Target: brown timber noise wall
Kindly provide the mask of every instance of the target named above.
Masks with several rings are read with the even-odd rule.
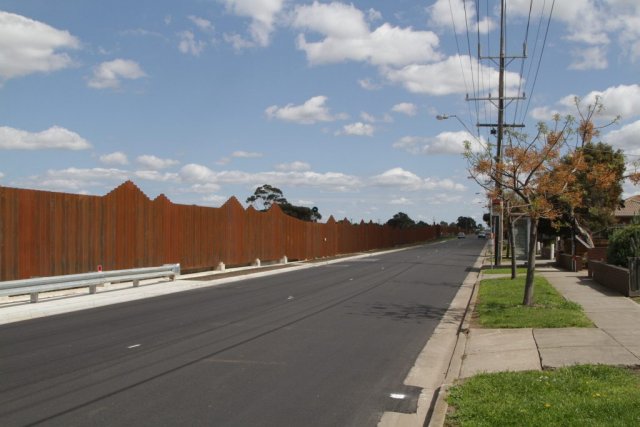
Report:
[[[229,266],[250,264],[257,258],[264,262],[278,260],[286,256],[291,260],[312,259],[434,240],[444,232],[455,232],[434,225],[403,230],[371,223],[352,224],[345,220],[336,222],[331,216],[326,224],[306,222],[287,216],[276,205],[267,212],[259,212],[251,207],[245,208],[233,197],[219,208],[174,204],[163,195],[151,200],[130,180],[103,196],[94,196],[0,187],[0,281],[95,271],[100,264],[104,270],[110,270],[162,265],[166,263],[180,263],[183,272],[212,269],[222,262]]]

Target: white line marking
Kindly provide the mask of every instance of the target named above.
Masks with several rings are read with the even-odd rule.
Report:
[[[391,398],[401,400],[406,398],[406,396],[405,394],[393,393],[389,395]]]
[[[142,344],[134,344],[136,345],[132,345],[127,347],[128,349],[132,349],[138,347],[142,346],[140,345]]]

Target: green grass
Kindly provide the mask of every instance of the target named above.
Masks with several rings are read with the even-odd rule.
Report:
[[[566,300],[552,287],[546,279],[537,275],[534,280],[534,306],[530,307],[522,305],[525,277],[519,277],[513,280],[509,278],[486,279],[481,281],[477,303],[475,309],[478,321],[481,326],[488,328],[550,328],[573,327],[593,327],[592,323],[585,315],[580,305]]]
[[[636,372],[621,368],[601,365],[581,365],[550,371],[511,372],[491,374],[479,374],[450,389],[447,399],[451,410],[447,417],[445,426],[640,426],[640,375]]]
[[[640,297],[632,297],[631,299],[637,303],[640,304]]]
[[[511,268],[509,267],[507,268],[491,268],[483,269],[482,271],[484,275],[503,274],[511,274]],[[528,271],[526,267],[517,267],[516,270],[516,274],[524,274]]]

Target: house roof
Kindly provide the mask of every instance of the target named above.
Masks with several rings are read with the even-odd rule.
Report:
[[[632,217],[636,215],[640,215],[640,195],[636,195],[631,197],[624,200],[624,207],[617,209],[614,214],[617,217]]]

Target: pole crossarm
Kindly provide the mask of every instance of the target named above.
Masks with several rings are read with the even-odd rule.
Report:
[[[523,128],[526,126],[523,124],[517,124],[513,123],[515,124],[502,124],[503,129],[504,128]],[[497,122],[496,124],[486,123],[477,123],[476,126],[479,127],[496,127],[498,126]]]

